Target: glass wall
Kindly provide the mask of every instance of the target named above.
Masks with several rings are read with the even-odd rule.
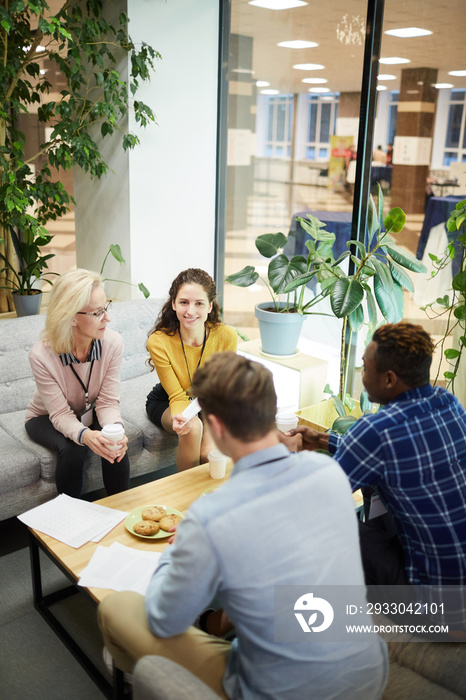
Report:
[[[327,220],[327,229],[346,237],[351,227],[356,189],[354,151],[358,152],[366,25],[368,0],[335,0],[322,3],[297,1],[280,10],[282,0],[232,0],[229,77],[228,148],[225,256],[225,276],[252,264],[264,278],[268,266],[254,246],[258,234],[280,231],[286,234],[296,229],[296,216],[309,211]],[[426,206],[431,196],[461,194],[457,188],[449,188],[443,183],[450,181],[452,167],[466,161],[466,135],[465,120],[466,72],[462,64],[462,27],[466,18],[466,4],[457,0],[442,8],[437,0],[385,0],[375,99],[375,114],[371,128],[369,190],[375,195],[379,183],[385,196],[385,210],[398,205],[405,210],[409,221],[396,242],[416,254]],[[224,284],[224,320],[241,329],[249,339],[259,338],[254,305],[270,298],[267,287],[260,279],[251,287],[243,289]],[[327,353],[339,343],[339,325],[333,318],[311,318],[304,323],[303,340],[324,345]],[[413,293],[406,293],[405,317],[441,333],[441,322],[431,323]]]

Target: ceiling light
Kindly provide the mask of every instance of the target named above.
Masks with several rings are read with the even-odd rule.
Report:
[[[307,5],[307,2],[300,0],[251,0],[248,4],[259,7],[272,10],[281,10],[290,9]]]
[[[280,90],[272,89],[263,89],[262,91],[261,89],[261,94],[266,95],[276,95],[280,94],[279,91]]]
[[[300,40],[293,40],[291,41],[286,41],[278,43],[278,46],[281,47],[293,49],[301,49],[317,47],[319,45],[315,42]]]
[[[448,74],[454,76],[463,77],[461,76],[466,76],[466,70],[461,70],[457,71],[449,71]]]
[[[320,70],[325,68],[326,67],[320,64],[306,63],[302,63],[304,64],[297,64],[293,65],[294,70],[295,69],[302,70]]]
[[[233,72],[241,74],[246,74],[250,75],[255,73],[255,71],[251,69],[241,68],[236,68],[231,70]]]
[[[380,74],[377,76],[378,80],[395,80],[396,78],[396,76],[389,74]]]
[[[385,31],[385,34],[402,38],[409,38],[423,36],[431,35],[432,33],[431,31],[423,29],[416,27],[406,27],[408,28],[403,28]]]
[[[266,81],[258,80],[256,82],[256,87],[266,87],[270,86],[270,82]]]
[[[382,65],[383,64],[391,65],[408,63],[411,61],[408,59],[397,57],[388,57],[386,58],[380,58],[379,61]]]
[[[306,78],[301,80],[303,83],[314,84],[324,84],[328,82],[328,80],[324,78]]]
[[[330,92],[330,89],[326,87],[312,87],[314,88],[309,88],[309,92],[316,93],[323,93]]]
[[[382,85],[378,85],[376,88],[377,91],[384,91],[388,89],[386,86]]]
[[[447,83],[437,83],[432,86],[438,89],[449,88],[453,88],[454,86],[453,84]]]

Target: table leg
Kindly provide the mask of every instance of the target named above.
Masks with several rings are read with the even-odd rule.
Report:
[[[76,593],[85,593],[84,589],[78,589],[76,582],[71,579],[72,585],[50,594],[44,595],[42,585],[40,554],[40,548],[44,551],[55,565],[59,569],[69,578],[69,575],[49,553],[46,549],[42,548],[35,537],[29,532],[29,543],[34,607],[41,615],[47,623],[77,660],[106,697],[110,700],[122,700],[126,697],[124,689],[124,674],[117,669],[114,675],[114,683],[109,682],[65,628],[50,608],[51,605]]]

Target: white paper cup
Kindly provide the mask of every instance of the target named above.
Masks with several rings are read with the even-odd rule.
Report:
[[[276,425],[278,429],[283,432],[286,432],[297,427],[298,423],[298,416],[293,413],[284,413],[276,415]]]
[[[224,455],[218,450],[216,449],[209,452],[208,456],[209,464],[209,469],[210,477],[214,479],[222,479],[225,477],[227,461],[228,457]]]
[[[111,449],[116,451],[121,449],[121,445],[116,444],[124,437],[125,433],[124,427],[120,424],[108,424],[103,427],[101,431],[102,435],[109,439],[113,441],[113,444],[108,446]]]

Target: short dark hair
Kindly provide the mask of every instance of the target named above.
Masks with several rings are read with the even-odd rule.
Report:
[[[221,419],[232,436],[245,442],[261,438],[274,429],[276,409],[276,396],[272,373],[262,365],[232,352],[216,353],[200,368],[195,373],[192,384],[192,394],[198,398],[204,415],[212,414]]]
[[[419,325],[403,322],[383,325],[376,330],[372,339],[378,345],[374,356],[376,371],[381,372],[392,370],[408,386],[413,388],[429,383],[434,344],[429,334]]]

